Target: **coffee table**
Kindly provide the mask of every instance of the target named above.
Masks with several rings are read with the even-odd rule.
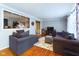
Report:
[[[46,36],[45,37],[45,43],[47,43],[52,44],[53,42],[53,37],[48,35]]]

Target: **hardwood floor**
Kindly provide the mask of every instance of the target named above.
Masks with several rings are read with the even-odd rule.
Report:
[[[35,36],[39,37],[43,37],[47,35],[45,34],[36,34]]]
[[[61,55],[53,52],[46,49],[35,46],[33,46],[33,47],[29,49],[23,53],[18,56],[61,56]],[[15,54],[8,48],[0,51],[0,56],[15,56]]]

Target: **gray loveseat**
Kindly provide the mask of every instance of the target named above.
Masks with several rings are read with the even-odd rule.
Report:
[[[13,33],[13,34],[9,36],[9,46],[11,50],[15,53],[17,54],[15,55],[18,55],[25,51],[33,46],[33,44],[34,44],[38,41],[38,37],[31,35],[29,35],[29,31],[25,32],[22,30],[17,30],[19,31],[15,31],[18,33]]]

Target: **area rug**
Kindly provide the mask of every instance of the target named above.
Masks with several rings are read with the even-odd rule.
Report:
[[[51,44],[45,43],[45,37],[41,37],[41,39],[40,37],[38,42],[34,44],[36,46],[47,49],[51,51],[53,51],[53,44]]]

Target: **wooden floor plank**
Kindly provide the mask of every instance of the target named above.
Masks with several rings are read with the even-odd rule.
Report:
[[[52,51],[50,51],[46,49],[35,46],[33,46],[33,47],[24,52],[25,53],[20,54],[20,56],[62,56],[59,54],[55,53]],[[15,56],[15,54],[13,54],[11,50],[8,48],[0,51],[0,56]]]

